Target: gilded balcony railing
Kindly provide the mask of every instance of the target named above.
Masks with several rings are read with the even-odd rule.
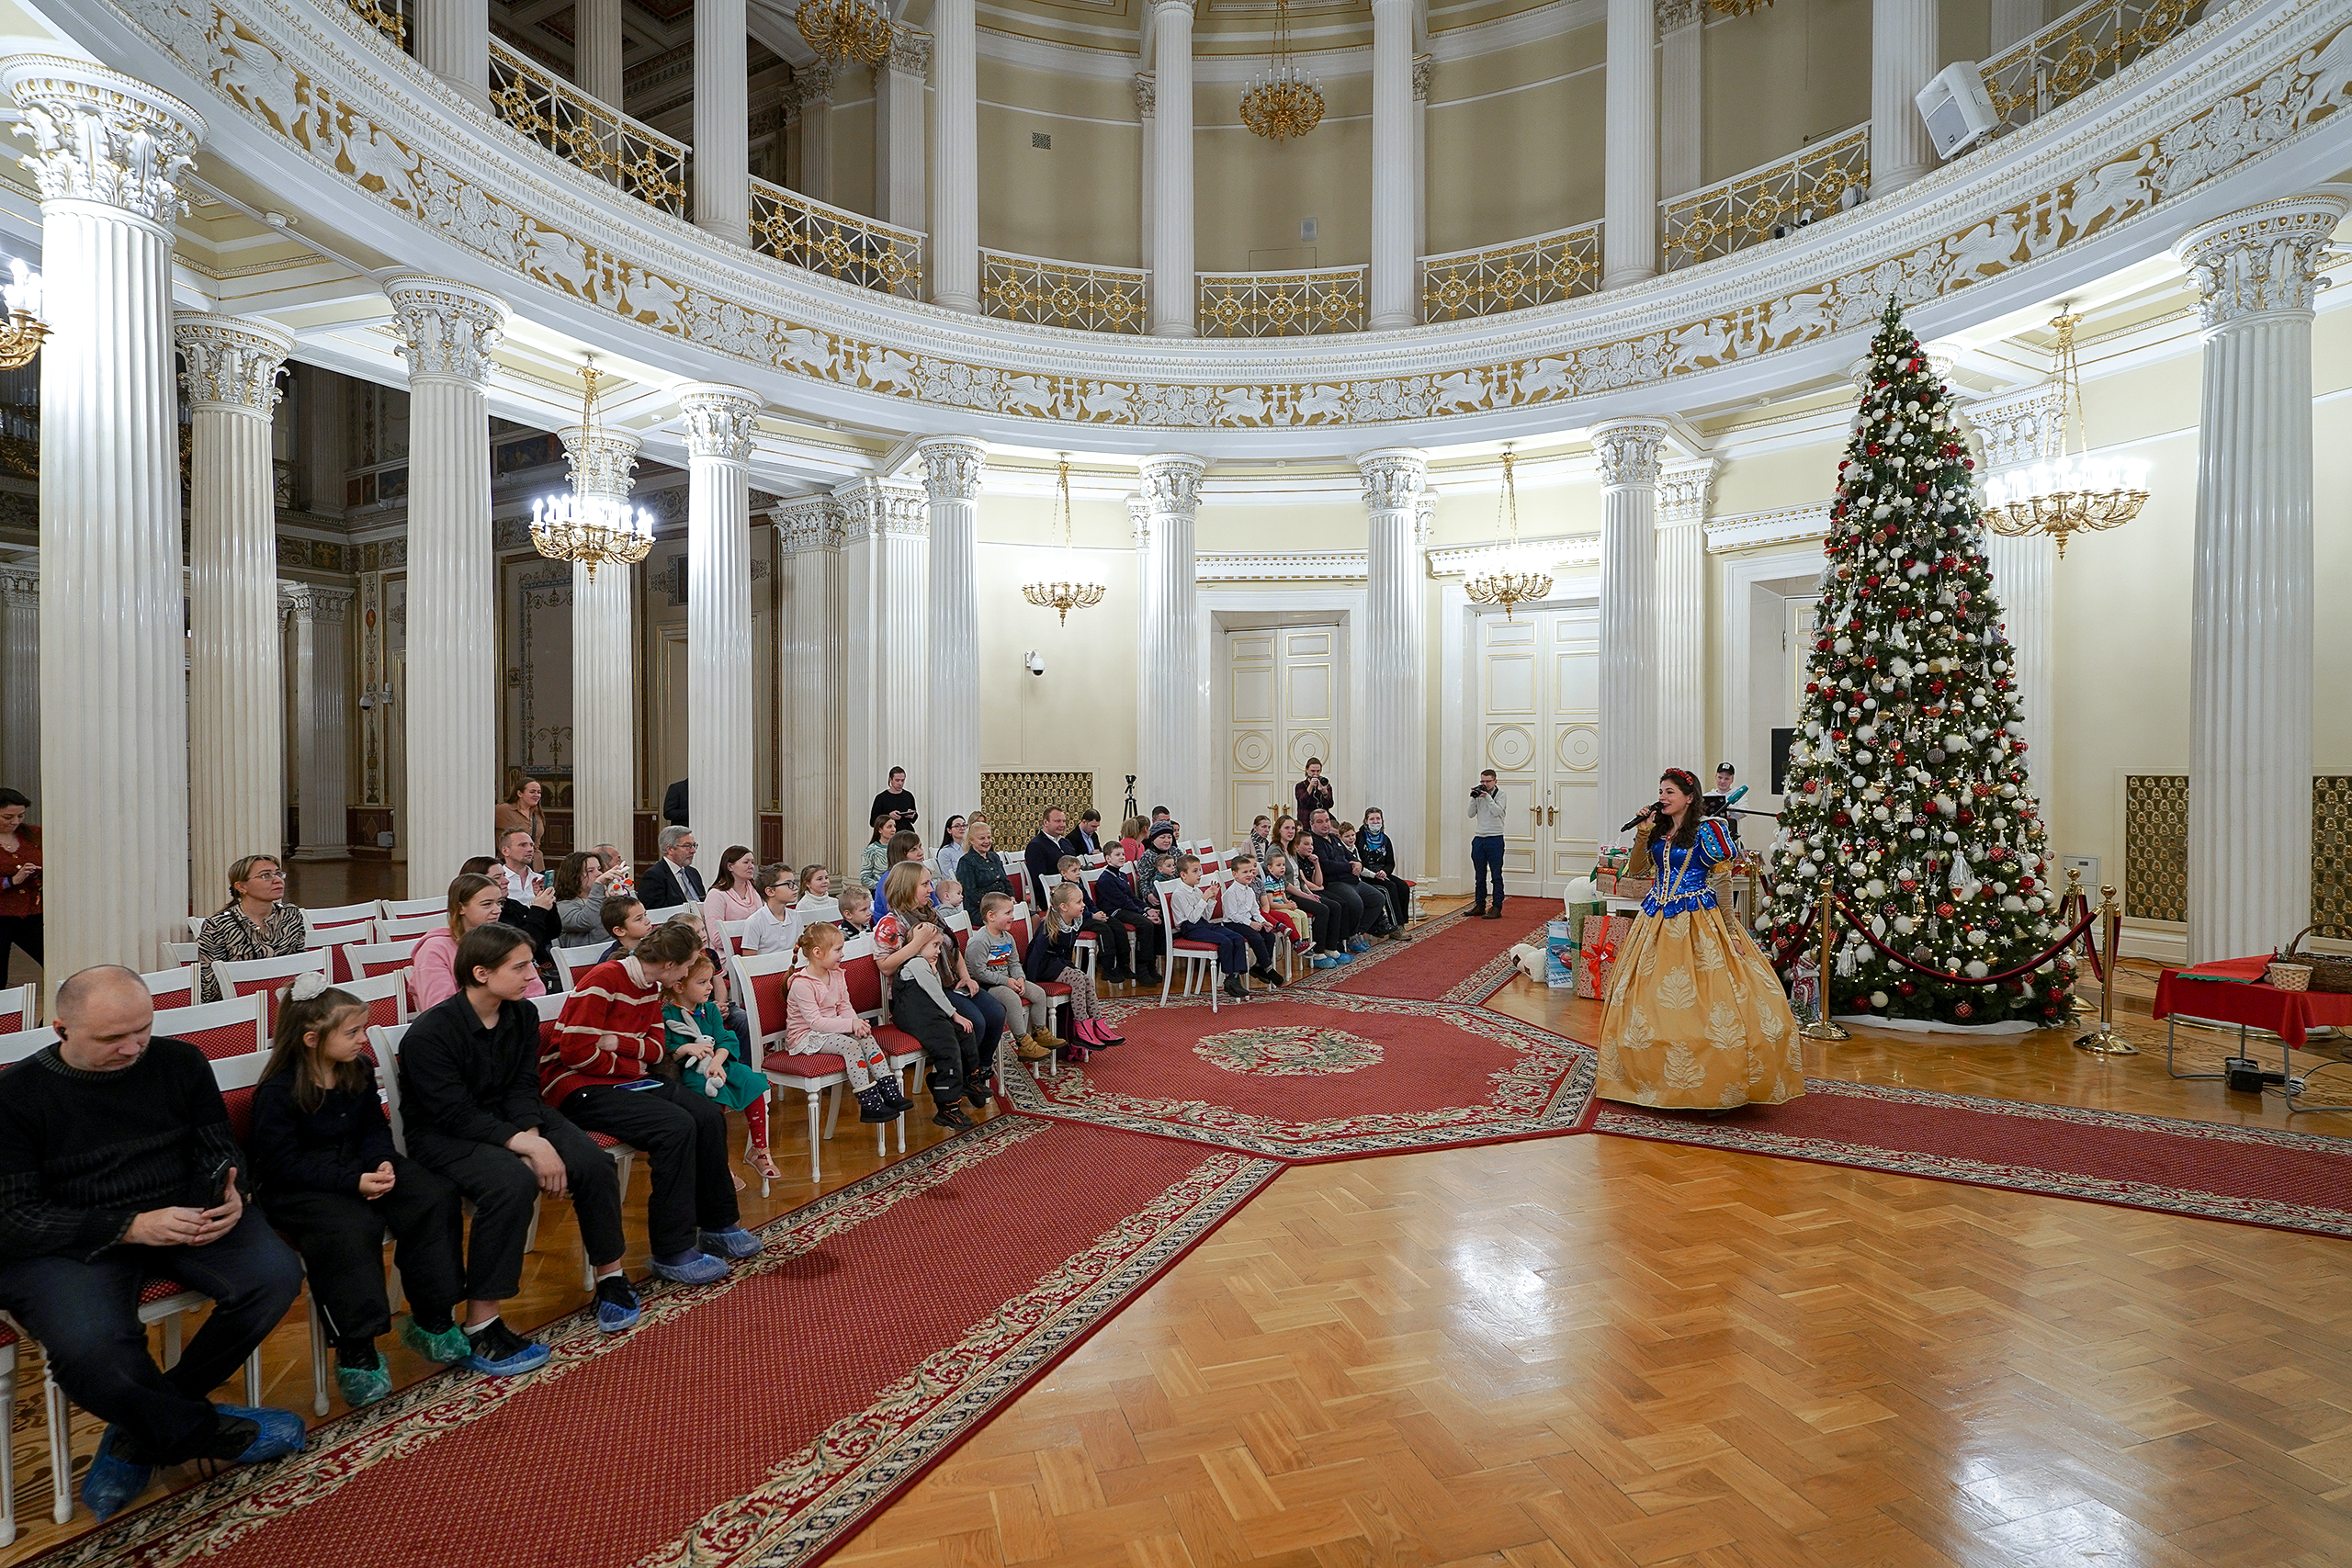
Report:
[[[1773,237],[1777,229],[1799,225],[1836,212],[1849,189],[1867,186],[1869,175],[1869,126],[1866,122],[1836,136],[1806,146],[1791,155],[1661,203],[1664,220],[1666,265],[1669,271],[1734,253]]]
[[[491,96],[495,112],[509,125],[584,170],[642,201],[682,218],[687,214],[687,148],[590,96],[492,39],[490,44]]]
[[[981,252],[983,311],[989,316],[1010,321],[1112,333],[1140,334],[1145,331],[1149,274],[1139,269],[1070,263],[986,249]]]
[[[379,31],[398,48],[405,50],[407,46],[407,19],[403,12],[402,0],[347,0],[349,6],[358,17]]]
[[[1981,71],[1999,120],[1995,135],[2021,127],[2107,79],[2146,52],[2168,41],[2202,15],[2205,0],[2093,0],[1982,65]]]
[[[1316,335],[1361,332],[1366,327],[1366,265],[1279,272],[1197,274],[1196,327],[1203,337],[1230,338]]]
[[[1431,322],[1465,319],[1548,304],[1593,291],[1598,286],[1601,261],[1600,220],[1493,246],[1422,258],[1423,320]]]
[[[910,299],[918,297],[924,235],[828,205],[755,177],[751,182],[751,228],[753,246],[788,264],[872,291]]]

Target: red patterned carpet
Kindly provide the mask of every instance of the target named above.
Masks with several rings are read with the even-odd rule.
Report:
[[[606,1337],[582,1314],[544,1331],[556,1357],[543,1371],[510,1382],[444,1373],[312,1434],[309,1452],[282,1463],[232,1473],[141,1509],[34,1561],[44,1565],[162,1566],[198,1559],[220,1568],[301,1568],[358,1561],[375,1568],[619,1568],[626,1563],[790,1568],[819,1556],[990,1416],[1254,1194],[1281,1168],[1262,1159],[1098,1128],[1003,1116],[772,1223],[765,1252],[715,1287],[652,1289],[638,1329]]]
[[[1592,1129],[1602,1134],[1670,1141],[2339,1236],[2352,1236],[2352,1147],[2342,1138],[1809,1078],[1804,1097],[1779,1107],[1751,1107],[1720,1116],[1657,1111],[1605,1102]]]
[[[1341,1158],[1578,1131],[1590,1116],[1595,1057],[1589,1048],[1535,1026],[1472,1006],[1295,990],[1209,1010],[1205,1005],[1116,1004],[1111,1009],[1127,1042],[1038,1081],[1017,1068],[1001,1075],[1016,1111],[1178,1137],[1297,1162]]]
[[[1521,942],[1542,941],[1544,921],[1558,911],[1557,900],[1510,899],[1505,919],[1477,919],[1458,912],[1425,923],[1403,942],[1375,941],[1370,951],[1338,969],[1316,973],[1309,987],[1354,995],[1480,1005],[1517,973],[1509,950]]]

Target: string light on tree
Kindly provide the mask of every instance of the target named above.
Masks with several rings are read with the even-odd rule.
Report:
[[[2021,1020],[2046,1026],[2067,1019],[2072,956],[1986,986],[1957,983],[1997,977],[2046,950],[2063,929],[2045,829],[2028,775],[2016,667],[1991,590],[1971,470],[1951,401],[1892,300],[1871,345],[1871,375],[1839,473],[1817,615],[1779,830],[1769,853],[1771,887],[1758,918],[1777,953],[1796,953],[1816,930],[1808,918],[1826,877],[1882,942],[1932,973],[1905,968],[1847,928],[1822,984],[1828,1011],[1977,1025]]]
[[[1107,588],[1093,572],[1085,570],[1074,548],[1069,481],[1069,464],[1066,457],[1059,461],[1057,484],[1059,517],[1063,539],[1062,575],[1056,580],[1033,581],[1023,585],[1023,592],[1027,602],[1038,607],[1057,609],[1060,623],[1066,626],[1069,611],[1098,606],[1107,594]]]
[[[2080,317],[2064,310],[2051,323],[2056,333],[2053,370],[2067,404],[2068,431],[2056,458],[1986,482],[1987,521],[1996,533],[2012,537],[2042,533],[2052,536],[2062,560],[2071,533],[2111,530],[2135,518],[2149,497],[2145,485],[2148,465],[2138,458],[2089,457],[2084,425],[2079,375],[2074,334]],[[2070,438],[2078,449],[2071,454],[2064,450]]]
[[[1547,562],[1520,546],[1513,453],[1508,444],[1503,450],[1503,481],[1498,502],[1498,523],[1507,525],[1507,544],[1486,570],[1469,578],[1464,588],[1471,601],[1483,604],[1500,604],[1506,610],[1507,620],[1514,620],[1517,604],[1540,601],[1549,596],[1554,583]]]
[[[580,439],[573,443],[573,489],[557,495],[534,500],[530,533],[534,547],[543,558],[582,564],[593,581],[598,566],[607,563],[635,564],[649,553],[652,540],[651,513],[631,505],[625,494],[582,489],[583,469],[593,466],[599,431],[595,417],[599,372],[591,360],[582,369],[583,390]]]

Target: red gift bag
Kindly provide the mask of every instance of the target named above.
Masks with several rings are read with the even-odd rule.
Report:
[[[1631,930],[1631,916],[1593,915],[1586,917],[1581,924],[1576,970],[1576,994],[1582,998],[1598,999],[1605,996],[1619,942]]]

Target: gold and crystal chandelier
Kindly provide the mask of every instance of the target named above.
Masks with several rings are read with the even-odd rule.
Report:
[[[4,299],[9,316],[6,327],[0,327],[0,369],[17,369],[32,363],[50,330],[40,318],[41,307],[41,278],[20,257],[10,262],[13,282],[0,286],[0,299]]]
[[[1552,592],[1553,579],[1543,561],[1520,545],[1513,452],[1507,445],[1503,451],[1503,484],[1498,495],[1498,522],[1506,525],[1507,543],[1483,571],[1470,577],[1464,587],[1473,603],[1503,605],[1508,620],[1514,619],[1517,604],[1544,600]]]
[[[1066,457],[1059,461],[1057,484],[1059,514],[1063,543],[1060,577],[1055,580],[1031,581],[1022,587],[1025,600],[1036,607],[1057,609],[1060,623],[1066,626],[1069,611],[1098,606],[1106,596],[1107,587],[1095,576],[1082,568],[1074,549],[1069,462]]]
[[[1248,130],[1276,142],[1299,138],[1313,130],[1324,116],[1325,104],[1318,79],[1297,65],[1291,56],[1287,0],[1276,0],[1273,50],[1266,72],[1250,81],[1240,101],[1240,115]]]
[[[2147,463],[2138,458],[2089,457],[2084,428],[2075,331],[2081,318],[2061,306],[2062,313],[2050,323],[2056,333],[2053,367],[2064,405],[2059,455],[2053,459],[1996,477],[1985,483],[1986,520],[1996,533],[2014,537],[2043,533],[2053,538],[2061,559],[2071,534],[2109,530],[2133,520],[2147,501]],[[2070,434],[2078,450],[2066,452]]]
[[[606,563],[633,564],[646,558],[652,541],[651,513],[630,504],[626,494],[628,461],[608,461],[601,451],[595,414],[599,372],[591,361],[581,371],[583,386],[580,436],[572,453],[573,485],[571,491],[534,501],[530,534],[535,549],[545,558],[581,564],[593,581],[598,566]],[[582,489],[583,479],[606,469],[601,476],[620,487],[622,493]]]
[[[796,27],[802,38],[821,60],[878,67],[888,56],[892,39],[892,25],[883,7],[870,0],[802,0],[795,15]]]

